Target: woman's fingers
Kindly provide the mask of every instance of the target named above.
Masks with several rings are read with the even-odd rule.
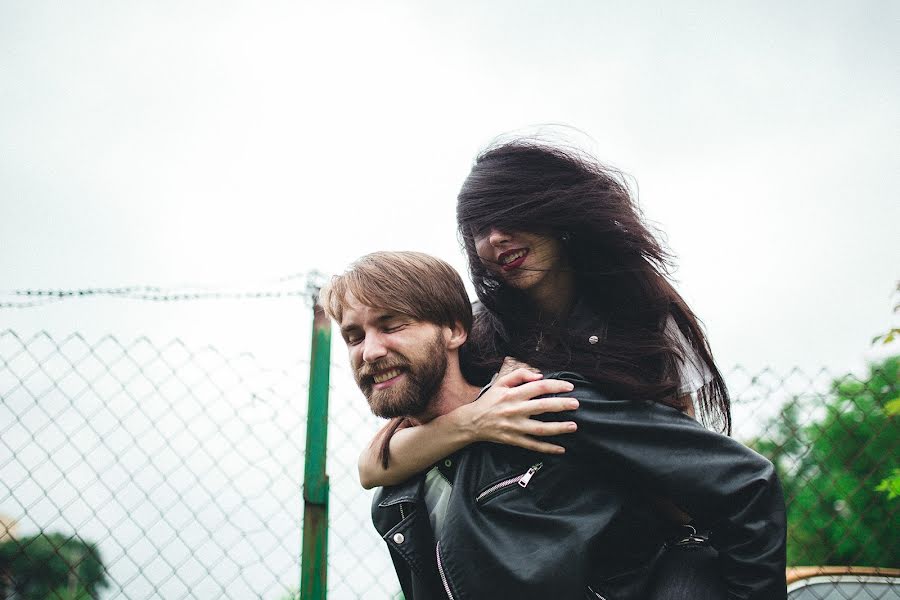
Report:
[[[564,380],[548,379],[539,379],[537,380],[527,381],[517,386],[512,390],[513,394],[517,399],[528,400],[541,396],[571,392],[574,388],[573,384]]]
[[[498,374],[501,377],[508,374],[517,369],[523,368],[537,374],[541,374],[538,370],[523,362],[507,355],[502,363]]]
[[[512,445],[520,447],[540,453],[549,454],[561,454],[565,452],[565,448],[561,446],[547,442],[543,442],[528,436],[516,436],[505,441],[508,445]]]
[[[495,384],[506,387],[515,387],[530,382],[539,380],[543,377],[540,373],[524,368],[516,368],[505,373],[501,370]]]
[[[523,405],[523,414],[529,416],[546,413],[553,413],[578,409],[579,404],[577,399],[568,397],[553,397],[529,401]]]
[[[577,424],[571,421],[561,422],[545,422],[529,419],[529,423],[526,428],[528,434],[534,436],[540,436],[542,437],[560,435],[573,432],[577,430]]]

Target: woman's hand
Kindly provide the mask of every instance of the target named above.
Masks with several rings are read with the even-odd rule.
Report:
[[[532,415],[576,409],[579,403],[573,398],[550,398],[532,399],[542,395],[567,392],[573,389],[572,384],[558,380],[543,380],[541,374],[532,371],[526,366],[498,376],[491,387],[479,399],[459,407],[422,425],[399,428],[389,442],[391,460],[387,468],[382,466],[379,449],[388,424],[361,453],[358,466],[360,481],[364,488],[398,484],[427,469],[435,462],[476,441],[488,441],[518,446],[539,452],[557,454],[566,451],[561,446],[537,440],[534,436],[549,436],[575,431],[576,427],[574,422],[548,423],[528,418]]]
[[[504,375],[502,370],[490,388],[477,400],[456,410],[459,425],[472,441],[487,441],[516,446],[537,452],[559,454],[566,450],[561,446],[538,440],[535,436],[551,436],[574,432],[578,427],[573,421],[558,422],[545,422],[529,418],[534,415],[552,412],[559,412],[577,409],[578,402],[575,398],[557,397],[533,399],[539,396],[570,392],[574,386],[566,381],[550,379],[544,380],[541,375],[525,365]]]
[[[541,374],[539,370],[525,363],[507,355],[504,359],[497,376],[500,377],[506,375],[519,368],[523,368],[537,374]]]

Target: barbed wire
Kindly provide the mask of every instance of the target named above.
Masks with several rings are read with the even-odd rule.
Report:
[[[103,296],[145,301],[168,302],[203,300],[236,300],[269,299],[291,297],[302,297],[311,302],[325,281],[326,275],[316,270],[311,270],[280,277],[270,281],[244,285],[208,285],[186,284],[167,286],[146,285],[65,289],[22,289],[0,290],[0,309],[36,307],[71,299]]]

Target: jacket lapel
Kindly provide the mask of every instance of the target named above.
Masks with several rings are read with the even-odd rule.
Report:
[[[380,489],[373,500],[372,513],[374,525],[390,549],[404,559],[414,573],[420,576],[428,577],[436,572],[435,543],[427,509],[424,503],[424,476],[417,476],[399,485]]]

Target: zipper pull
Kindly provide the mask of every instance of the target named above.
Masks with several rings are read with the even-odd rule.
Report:
[[[524,488],[528,485],[529,482],[536,472],[542,468],[543,464],[541,463],[537,463],[528,469],[528,471],[522,476],[518,482],[518,485]]]

